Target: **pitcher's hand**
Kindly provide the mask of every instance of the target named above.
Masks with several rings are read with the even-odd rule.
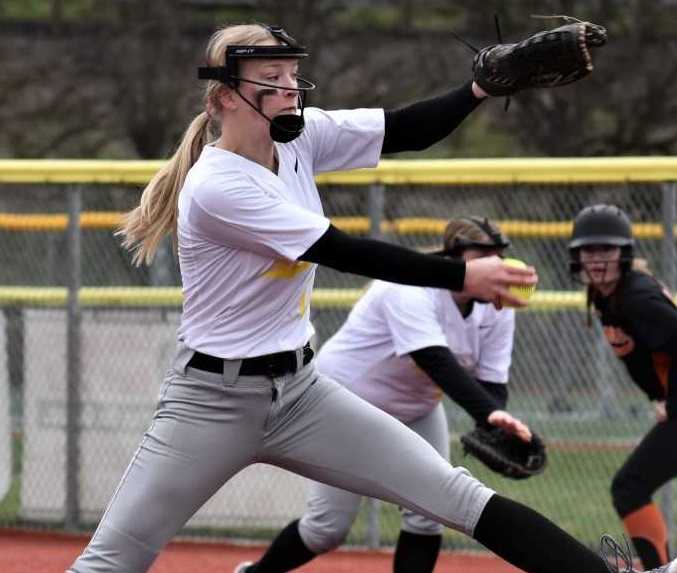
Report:
[[[511,285],[531,285],[539,282],[534,267],[519,268],[506,265],[498,256],[476,258],[466,262],[466,270],[463,293],[469,295],[473,298],[493,303],[496,308],[501,309],[504,303],[516,307],[525,307],[528,303],[508,291]]]

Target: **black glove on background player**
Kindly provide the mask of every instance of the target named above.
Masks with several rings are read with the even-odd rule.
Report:
[[[545,446],[539,436],[532,432],[532,438],[530,442],[525,442],[516,436],[507,432],[500,428],[489,428],[485,426],[478,426],[473,430],[463,435],[460,440],[463,446],[464,453],[474,456],[495,472],[512,479],[524,479],[543,472],[547,462],[547,458]]]

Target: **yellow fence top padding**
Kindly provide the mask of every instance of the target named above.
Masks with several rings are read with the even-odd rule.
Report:
[[[182,303],[182,295],[180,287],[85,287],[80,290],[79,302],[84,307],[150,307],[167,306],[180,307]],[[68,291],[62,287],[7,287],[0,287],[0,305],[43,306],[63,306],[67,303]],[[584,293],[576,291],[537,291],[533,296],[528,310],[541,311],[546,310],[583,309],[585,302]],[[351,308],[364,292],[361,288],[332,289],[317,288],[313,291],[312,304],[314,308]]]
[[[180,307],[182,303],[182,295],[180,287],[85,287],[80,290],[79,301],[82,306],[91,307],[154,307],[171,306]],[[67,303],[68,291],[63,287],[48,287],[0,286],[0,306],[63,306]],[[583,291],[537,290],[532,297],[528,308],[520,311],[543,311],[572,309],[577,310],[585,310],[585,296]],[[315,309],[330,308],[351,308],[365,291],[361,288],[316,288],[312,295],[312,304]],[[674,299],[677,304],[677,294]]]
[[[0,213],[0,229],[10,231],[64,231],[68,225],[68,215],[64,213],[53,214],[39,213],[26,214]],[[82,212],[80,218],[80,225],[82,229],[103,230],[111,230],[116,228],[120,223],[122,212],[102,212]]]
[[[372,184],[405,185],[409,184],[432,185],[539,183],[589,183],[677,181],[677,157],[650,157],[541,158],[460,159],[398,160],[382,160],[376,168],[321,174],[316,177],[318,184],[337,185],[363,185]],[[113,183],[143,185],[166,163],[162,160],[147,161],[109,160],[0,160],[0,183],[109,184]]]
[[[10,183],[85,184],[97,183],[104,184],[120,183],[141,185],[147,183],[156,172],[165,164],[164,160],[151,161],[147,160],[67,160],[0,160],[0,182]]]
[[[569,221],[561,221],[496,220],[496,222],[504,233],[513,238],[569,238],[573,224]],[[11,231],[65,231],[68,225],[68,214],[26,214],[0,213],[0,230]],[[400,235],[442,235],[447,223],[447,219],[415,217],[405,217],[381,222],[382,233],[392,233]],[[105,212],[82,212],[80,219],[80,228],[92,230],[115,230],[121,221],[122,212]],[[368,234],[370,230],[370,220],[366,217],[331,217],[332,223],[345,232],[356,234]],[[633,235],[639,239],[657,239],[663,237],[663,229],[660,223],[639,223],[633,225]],[[677,224],[674,232],[677,237]]]

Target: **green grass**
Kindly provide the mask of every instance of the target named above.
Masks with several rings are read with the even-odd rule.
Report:
[[[4,523],[10,523],[16,520],[19,514],[20,502],[20,487],[21,483],[20,479],[21,469],[22,445],[22,441],[19,435],[15,434],[12,438],[12,481],[8,492],[3,499],[0,500],[0,525]]]

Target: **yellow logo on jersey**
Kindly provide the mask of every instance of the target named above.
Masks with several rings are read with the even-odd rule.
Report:
[[[268,271],[263,274],[264,277],[275,279],[292,279],[297,275],[307,270],[311,265],[311,263],[305,262],[296,262],[276,261]]]
[[[309,308],[310,304],[310,296],[309,298],[305,292],[304,292],[301,297],[299,301],[299,314],[302,318],[305,315]]]

